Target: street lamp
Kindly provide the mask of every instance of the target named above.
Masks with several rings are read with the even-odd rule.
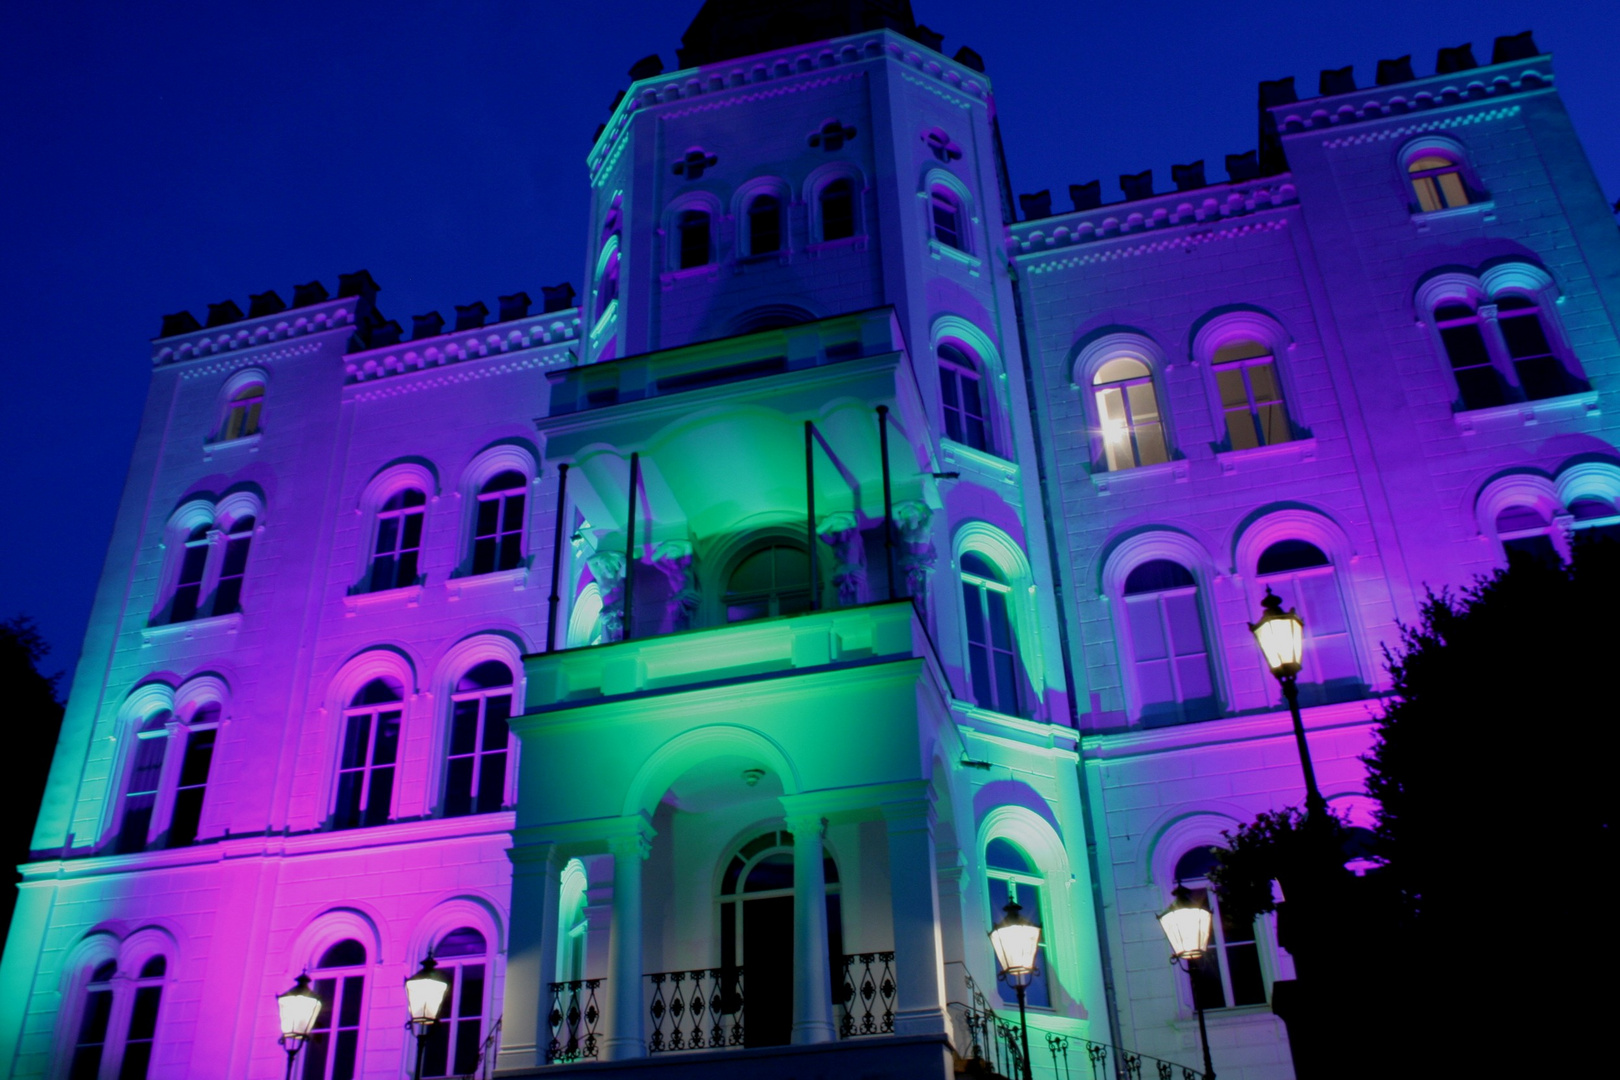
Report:
[[[408,1024],[415,1034],[417,1045],[414,1077],[420,1080],[425,1050],[425,1039],[430,1028],[439,1022],[438,1013],[450,987],[443,974],[436,970],[437,964],[430,951],[418,972],[405,980],[410,1017]]]
[[[1172,948],[1172,964],[1178,964],[1191,976],[1191,963],[1202,958],[1210,948],[1214,921],[1208,908],[1195,902],[1190,891],[1178,881],[1172,895],[1172,904],[1157,918]],[[1205,1080],[1215,1080],[1205,1023],[1204,1010],[1194,984],[1193,997],[1199,1028],[1203,1059]]]
[[[1319,823],[1326,819],[1326,802],[1318,789],[1298,702],[1297,678],[1302,666],[1303,648],[1303,621],[1295,610],[1282,611],[1282,601],[1268,587],[1262,603],[1261,620],[1249,626],[1265,657],[1268,667],[1279,682],[1289,706],[1306,788],[1306,808],[1309,816]]]
[[[286,1079],[291,1080],[295,1058],[304,1044],[322,1008],[322,1001],[311,989],[309,976],[305,973],[297,977],[294,987],[277,997],[277,1002],[281,1033],[278,1041],[287,1054]]]
[[[1021,906],[1010,899],[1004,908],[1004,916],[991,932],[992,944],[1004,979],[1015,988],[1019,1007],[1024,1080],[1032,1080],[1026,1009],[1026,992],[1028,984],[1035,973],[1041,927],[1032,923],[1021,915]]]

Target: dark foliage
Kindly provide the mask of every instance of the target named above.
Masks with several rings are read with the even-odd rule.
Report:
[[[62,717],[62,706],[57,699],[58,674],[43,675],[38,666],[50,649],[29,617],[19,616],[0,622],[0,686],[6,687],[8,743],[11,768],[5,787],[4,827],[0,834],[0,858],[5,860],[5,879],[0,882],[0,947],[9,928],[16,895],[15,882],[21,879],[12,868],[28,858],[31,837]]]

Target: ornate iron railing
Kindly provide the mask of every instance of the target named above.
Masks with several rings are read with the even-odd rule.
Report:
[[[841,971],[836,974],[833,992],[838,1034],[841,1039],[893,1033],[896,984],[893,967],[895,956],[893,951],[884,952],[849,954],[844,956]]]
[[[492,1026],[490,1031],[480,1046],[474,1072],[457,1080],[492,1080],[496,1068],[500,1036],[502,1028],[502,1017],[497,1017]]]
[[[739,966],[732,968],[717,968],[647,974],[652,989],[648,1013],[653,1024],[648,1036],[648,1053],[742,1046],[744,1039],[744,968]]]
[[[596,993],[605,979],[591,979],[550,983],[551,1005],[549,1015],[551,1034],[546,1053],[546,1063],[561,1063],[597,1058],[599,1053],[599,1023],[601,1015]]]
[[[1204,1074],[1197,1069],[1079,1037],[1042,1032],[1051,1061],[1052,1075],[1068,1080],[1074,1080],[1074,1068],[1089,1069],[1089,1080],[1205,1080]],[[1022,1033],[1016,1020],[998,1016],[970,974],[964,974],[969,1002],[951,1002],[958,1047],[966,1047],[965,1057],[985,1063],[995,1074],[1017,1080],[1025,1075],[1022,1048]],[[1034,1058],[1040,1058],[1039,1041],[1030,1050]]]

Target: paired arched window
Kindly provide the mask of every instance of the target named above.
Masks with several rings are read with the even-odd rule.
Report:
[[[496,474],[481,486],[476,496],[476,512],[474,526],[472,570],[473,575],[513,569],[522,565],[527,479],[521,472],[509,469]]]
[[[984,849],[991,927],[1003,916],[1005,906],[1010,902],[1020,905],[1022,916],[1037,926],[1049,927],[1045,877],[1027,854],[1009,840],[998,837],[990,840]],[[1042,1008],[1050,1008],[1053,1000],[1047,933],[1043,933],[1038,948],[1037,971],[1026,989],[1027,1004]],[[1004,1001],[1017,1001],[1013,989],[1003,981],[1001,992]]]
[[[1240,339],[1228,342],[1217,348],[1212,358],[1212,365],[1229,445],[1232,450],[1244,450],[1290,441],[1292,436],[1275,359],[1270,346],[1255,340]]]
[[[1533,505],[1519,504],[1502,509],[1495,518],[1495,531],[1509,561],[1523,558],[1556,566],[1562,563],[1562,555],[1554,541],[1552,524],[1541,509]]]
[[[752,255],[761,255],[779,252],[784,246],[784,229],[783,202],[776,194],[762,193],[755,196],[748,202],[745,215],[747,224],[747,254]]]
[[[1573,500],[1568,507],[1571,519],[1574,543],[1601,541],[1620,542],[1620,505],[1613,499],[1595,495],[1588,495]]]
[[[1206,846],[1192,849],[1178,860],[1175,869],[1177,883],[1188,888],[1195,904],[1211,911],[1213,917],[1212,946],[1201,958],[1191,963],[1189,975],[1195,1008],[1202,1010],[1264,1004],[1266,995],[1254,920],[1243,921],[1224,912],[1218,895],[1208,879],[1216,861],[1215,849]]]
[[[1139,563],[1126,576],[1122,592],[1125,645],[1140,718],[1145,721],[1189,721],[1213,718],[1218,712],[1216,689],[1197,580],[1186,567],[1170,559],[1158,558]]]
[[[116,849],[121,854],[145,851],[151,839],[164,762],[168,746],[168,727],[173,718],[172,713],[165,709],[154,714],[145,721],[134,734],[135,741],[123,803],[122,816]]]
[[[958,193],[943,184],[936,183],[929,186],[928,199],[932,238],[946,247],[965,252],[969,250],[966,217],[962,200]]]
[[[423,1050],[421,1077],[471,1076],[476,1073],[484,1034],[484,1019],[487,1013],[486,992],[488,981],[488,945],[483,934],[473,927],[461,927],[445,935],[432,949],[438,971],[448,985],[438,1016],[439,1022],[428,1029]]]
[[[852,238],[856,233],[856,188],[853,180],[847,177],[840,177],[829,182],[820,189],[817,199],[819,230],[819,239],[824,242]]]
[[[206,700],[182,705],[183,720],[167,707],[149,708],[145,718],[134,723],[114,850],[119,854],[188,846],[197,841],[216,740],[221,709],[217,700]],[[185,687],[178,696],[187,697]]]
[[[1152,369],[1143,360],[1130,356],[1118,356],[1106,361],[1097,368],[1092,380],[1096,419],[1101,432],[1104,460],[1109,471],[1118,471],[1139,466],[1160,464],[1169,460],[1164,423],[1159,407]]]
[[[118,961],[107,960],[97,965],[85,986],[78,1026],[67,1075],[68,1080],[93,1080],[115,1076],[120,1080],[147,1080],[155,1047],[167,962],[162,955],[148,957],[135,972],[131,985],[117,983]]]
[[[322,1005],[303,1049],[302,1080],[352,1080],[357,1076],[361,1037],[364,1025],[366,949],[358,940],[345,939],[325,949],[311,974],[312,988]]]
[[[1256,567],[1256,580],[1261,589],[1269,589],[1281,599],[1284,609],[1296,609],[1304,623],[1305,640],[1303,666],[1298,678],[1302,703],[1309,704],[1360,697],[1362,685],[1341,587],[1332,562],[1318,546],[1302,539],[1289,539],[1272,543],[1260,554]]]
[[[1566,349],[1562,348],[1550,315],[1551,279],[1539,268],[1526,264],[1501,264],[1485,270],[1479,277],[1455,273],[1440,274],[1420,288],[1420,310],[1427,311],[1456,381],[1461,409],[1468,410],[1555,397],[1584,389],[1585,383]]]
[[[333,828],[340,829],[381,824],[390,818],[403,709],[403,689],[391,679],[380,677],[367,682],[354,696],[344,714],[344,725],[333,815]]]
[[[1419,211],[1428,212],[1465,206],[1471,202],[1460,156],[1456,153],[1437,150],[1426,150],[1408,159],[1406,169]]]
[[[1011,590],[1003,574],[982,555],[972,551],[963,551],[959,558],[970,675],[974,699],[980,707],[1009,715],[1022,715],[1019,703],[1017,650],[1009,608]]]
[[[369,577],[369,588],[373,593],[417,584],[425,515],[426,495],[420,488],[411,487],[394,493],[383,504],[376,514],[376,532]]]
[[[938,362],[945,437],[975,449],[993,452],[987,398],[979,365],[964,349],[947,341],[938,346]]]
[[[504,807],[510,737],[508,726],[513,696],[512,671],[501,661],[489,660],[475,666],[457,681],[452,700],[443,815],[447,817],[498,811]]]
[[[686,209],[677,214],[675,225],[677,245],[676,268],[689,269],[708,265],[712,260],[712,217],[708,210],[700,209]]]
[[[773,543],[755,549],[738,562],[728,580],[723,600],[727,622],[740,622],[764,617],[794,614],[810,609],[812,596],[807,553],[802,547],[785,543]]]
[[[241,610],[241,600],[250,550],[257,525],[256,515],[239,506],[236,513],[225,512],[216,520],[216,507],[193,503],[179,514],[170,528],[179,536],[174,582],[164,623],[182,623],[200,618],[233,614]]]
[[[230,441],[258,434],[260,430],[260,418],[265,396],[265,383],[262,378],[251,377],[230,387],[220,430],[219,441]]]

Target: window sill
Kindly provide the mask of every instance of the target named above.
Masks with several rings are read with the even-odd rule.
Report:
[[[416,584],[384,590],[361,592],[352,592],[343,598],[346,615],[352,617],[362,610],[381,609],[418,606],[423,590],[423,579],[419,579]]]
[[[508,586],[514,591],[521,591],[525,589],[529,567],[527,558],[523,565],[512,569],[446,579],[445,586],[451,600],[457,600],[465,593],[499,589],[503,586]]]
[[[204,461],[212,460],[213,455],[222,451],[237,451],[249,453],[256,453],[262,438],[262,431],[253,434],[230,440],[216,440],[205,443],[204,448]]]
[[[1269,464],[1275,459],[1306,461],[1315,461],[1317,453],[1317,443],[1313,435],[1304,438],[1241,450],[1218,450],[1215,455],[1223,475],[1235,472],[1239,465],[1249,462],[1263,462]]]
[[[1544,420],[1564,420],[1581,417],[1596,417],[1601,415],[1599,393],[1593,389],[1555,397],[1472,410],[1455,411],[1453,418],[1460,432],[1465,435],[1472,434],[1481,429],[1498,430],[1518,426],[1533,426]]]
[[[856,251],[867,251],[870,245],[869,237],[863,233],[853,236],[828,241],[824,240],[807,246],[806,251],[807,256],[812,259],[828,257],[846,249]]]
[[[943,243],[936,239],[931,237],[929,241],[930,254],[934,259],[943,261],[948,260],[953,261],[966,267],[972,276],[979,276],[983,263],[979,258],[967,252]]]
[[[1204,1014],[1207,1024],[1215,1026],[1240,1024],[1262,1018],[1281,1023],[1268,1002],[1242,1006],[1225,1006],[1217,1008],[1206,1009]],[[1195,1012],[1179,1012],[1172,1024],[1180,1031],[1195,1030],[1198,1023]]]
[[[1139,466],[1123,470],[1111,471],[1095,467],[1091,473],[1091,480],[1099,494],[1107,494],[1116,487],[1123,484],[1148,484],[1166,478],[1178,483],[1186,482],[1190,479],[1189,463],[1184,459],[1173,459],[1164,463],[1148,466]]]
[[[790,249],[781,249],[776,251],[759,254],[741,255],[735,258],[732,263],[733,274],[742,274],[756,268],[778,265],[791,265],[794,252]]]
[[[163,624],[145,627],[141,630],[143,646],[149,646],[164,641],[193,639],[200,634],[211,635],[220,633],[233,634],[239,630],[242,617],[240,611],[230,614],[200,618],[183,622]]]
[[[1419,231],[1426,231],[1432,223],[1441,222],[1483,214],[1483,221],[1488,223],[1496,221],[1496,205],[1494,200],[1488,199],[1461,206],[1432,211],[1414,211],[1411,215],[1411,219]]]
[[[720,263],[712,262],[697,267],[669,270],[660,275],[661,287],[666,290],[674,288],[677,283],[683,281],[717,281],[720,271]]]
[[[942,457],[946,463],[964,466],[978,477],[1012,486],[1018,483],[1019,469],[1017,464],[989,451],[980,450],[941,436],[940,443]]]

